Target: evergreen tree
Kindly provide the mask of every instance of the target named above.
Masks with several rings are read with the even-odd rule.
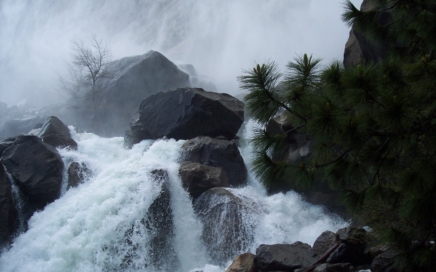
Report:
[[[239,76],[240,88],[250,91],[245,98],[249,113],[261,126],[252,140],[257,153],[253,166],[255,172],[267,186],[280,181],[309,186],[315,180],[324,180],[343,193],[350,206],[360,213],[364,213],[368,222],[392,248],[400,253],[395,260],[395,267],[407,271],[433,271],[436,266],[436,249],[435,245],[436,225],[436,62],[433,51],[436,46],[436,1],[410,0],[374,1],[378,9],[361,12],[348,0],[345,5],[344,21],[357,27],[375,42],[388,42],[392,45],[391,56],[377,64],[369,63],[345,69],[337,61],[320,72],[320,60],[306,55],[298,57],[288,64],[288,73],[282,76],[274,62],[259,65]],[[282,150],[287,134],[295,130],[306,134],[316,143],[309,158],[297,163],[274,159]],[[282,134],[272,136],[264,129],[269,120],[281,111],[285,111],[292,128]],[[389,20],[380,20],[381,16],[386,16],[387,11],[389,15]]]

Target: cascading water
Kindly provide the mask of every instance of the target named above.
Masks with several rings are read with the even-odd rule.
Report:
[[[0,271],[188,271],[223,272],[237,254],[249,251],[253,252],[261,244],[304,242],[311,244],[326,229],[334,231],[347,224],[339,218],[324,214],[322,208],[305,203],[298,194],[293,192],[268,196],[257,180],[249,172],[249,186],[242,188],[232,188],[227,191],[238,200],[243,209],[238,209],[238,232],[243,236],[230,238],[242,241],[226,247],[232,254],[218,261],[208,249],[221,247],[225,235],[222,231],[228,229],[228,217],[233,211],[229,209],[230,205],[221,205],[219,217],[225,219],[208,226],[202,215],[198,214],[187,192],[183,190],[178,172],[180,151],[184,141],[167,140],[143,141],[129,150],[123,149],[123,138],[100,138],[92,133],[72,133],[79,146],[78,151],[59,150],[65,161],[74,161],[85,164],[94,174],[76,188],[70,188],[61,198],[47,206],[43,211],[34,214],[28,224],[28,230],[15,239],[11,248],[3,252],[0,258]],[[245,161],[250,162],[251,150],[248,144],[240,149]],[[243,137],[249,137],[253,123],[249,120]],[[205,239],[207,235],[217,238],[209,240]]]

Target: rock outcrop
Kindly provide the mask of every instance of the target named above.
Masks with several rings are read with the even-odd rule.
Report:
[[[33,211],[44,208],[45,205],[59,198],[61,190],[62,176],[64,167],[63,162],[57,151],[53,147],[42,142],[39,137],[31,135],[20,135],[15,140],[13,144],[4,151],[1,156],[1,161],[14,180],[17,185],[24,194],[29,198],[30,206]]]
[[[221,188],[211,188],[194,201],[194,209],[197,215],[203,224],[202,238],[210,256],[214,262],[223,265],[231,258],[233,258],[242,250],[248,250],[254,239],[253,234],[257,224],[257,220],[259,213],[263,212],[262,208],[255,201],[246,198],[242,199],[230,191],[232,190]]]
[[[233,139],[238,131],[244,119],[244,104],[237,99],[227,94],[214,93],[195,88],[180,88],[163,92],[150,96],[142,101],[138,111],[130,121],[130,125],[134,136],[139,139],[156,139],[164,137],[179,139],[190,139],[199,136],[208,136],[212,137],[223,136],[229,139]]]
[[[349,38],[345,46],[344,57],[343,63],[345,67],[348,67],[362,63],[367,63],[372,62],[376,63],[388,57],[389,51],[393,45],[386,41],[381,44],[380,45],[372,41],[364,33],[364,32],[354,25],[350,31]],[[374,1],[368,0],[364,0],[361,5],[360,11],[365,11],[377,9],[381,8],[379,4]],[[380,17],[379,22],[381,24],[387,24],[390,19],[390,15],[388,11],[384,11]]]
[[[228,177],[229,185],[235,187],[245,185],[247,181],[247,170],[242,157],[234,140],[230,141],[208,137],[200,136],[185,142],[182,147],[184,160],[198,163],[213,167],[218,167],[223,169]]]
[[[226,172],[222,168],[218,167],[213,167],[198,163],[188,161],[181,164],[179,170],[183,186],[190,194],[194,200],[207,190],[216,187],[228,187],[229,183],[228,178]]]

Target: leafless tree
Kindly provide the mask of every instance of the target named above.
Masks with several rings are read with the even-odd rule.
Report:
[[[106,77],[108,75],[107,68],[108,64],[112,61],[112,57],[111,52],[107,44],[102,40],[97,38],[96,35],[91,35],[91,39],[89,43],[84,43],[82,40],[72,41],[73,57],[72,65],[69,70],[70,78],[69,87],[65,90],[71,94],[76,94],[85,93],[86,96],[91,97],[93,103],[96,103],[96,98],[98,90],[96,85],[99,79]]]

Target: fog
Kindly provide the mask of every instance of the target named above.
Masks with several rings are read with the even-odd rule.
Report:
[[[128,1],[110,0],[0,0],[0,100],[10,106],[18,103],[24,99],[32,106],[40,106],[56,102],[66,98],[57,89],[59,76],[65,76],[67,64],[71,61],[71,41],[88,40],[93,33],[109,43],[114,58],[143,54],[150,50],[157,50],[177,64],[189,63],[194,65],[198,73],[206,76],[215,83],[219,92],[225,92],[236,95],[240,93],[236,78],[243,69],[249,69],[257,63],[274,60],[282,67],[297,55],[306,53],[323,58],[323,63],[327,64],[333,60],[342,60],[344,48],[350,31],[340,18],[343,8],[343,0],[160,0],[132,0]],[[362,0],[353,0],[355,6],[360,6]]]

